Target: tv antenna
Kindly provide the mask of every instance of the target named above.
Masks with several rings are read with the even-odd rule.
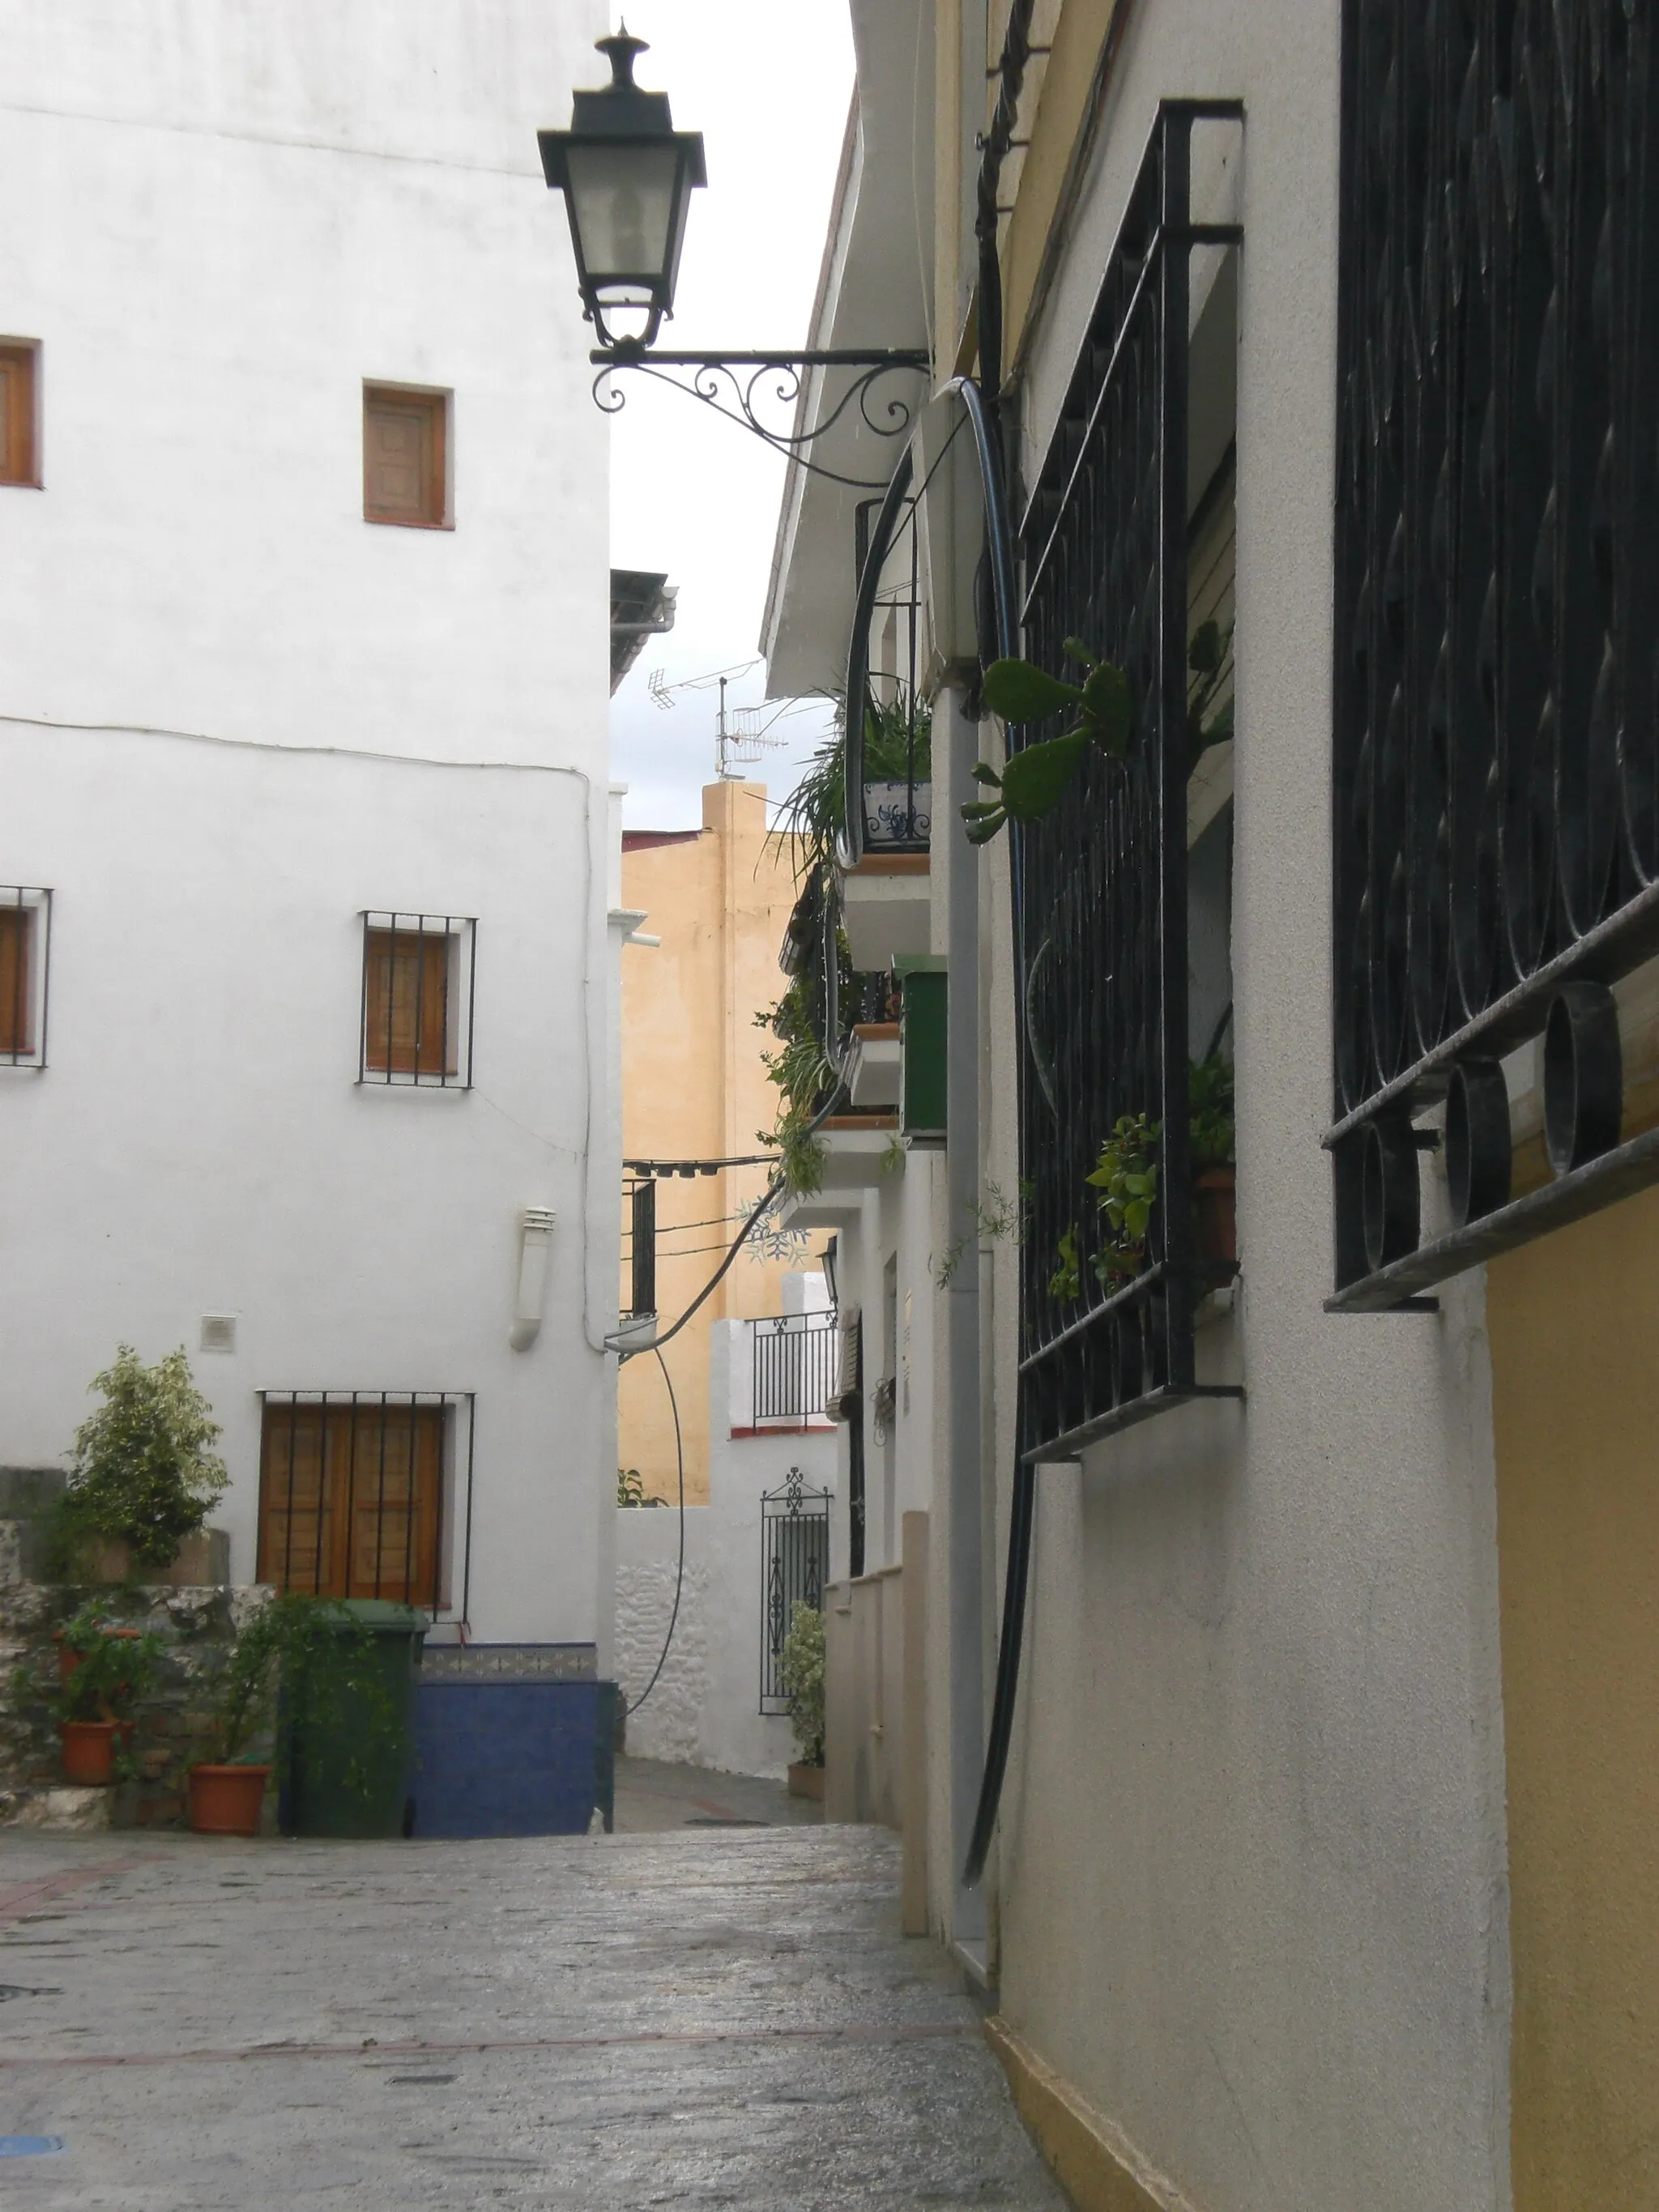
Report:
[[[803,702],[789,700],[746,707],[733,707],[727,704],[727,686],[761,665],[757,659],[721,670],[670,683],[660,666],[651,672],[647,686],[653,702],[665,710],[672,710],[677,693],[719,690],[715,730],[717,772],[721,780],[742,781],[747,770],[759,764],[766,753],[781,749],[787,743],[784,733],[773,733],[773,725]]]

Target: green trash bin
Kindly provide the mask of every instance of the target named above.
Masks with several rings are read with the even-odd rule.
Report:
[[[294,1714],[283,1827],[300,1837],[374,1838],[401,1837],[412,1832],[415,1695],[422,1648],[429,1618],[416,1607],[387,1600],[341,1601],[331,1612],[343,1635],[366,1629],[372,1641],[374,1663],[397,1718],[394,1729],[375,1730],[376,1740],[366,1747],[371,1714],[362,1692],[347,1692],[330,1712]]]

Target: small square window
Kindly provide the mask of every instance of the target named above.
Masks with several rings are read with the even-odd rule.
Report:
[[[449,526],[449,394],[384,386],[364,385],[364,517],[370,522],[439,529]]]
[[[471,918],[387,911],[365,912],[360,1082],[464,1089],[470,1085],[476,925]]]
[[[39,348],[33,341],[0,340],[0,484],[38,488],[40,484],[38,404],[39,392]]]
[[[40,888],[0,885],[0,1066],[43,1067],[46,1063],[47,963],[51,892]]]

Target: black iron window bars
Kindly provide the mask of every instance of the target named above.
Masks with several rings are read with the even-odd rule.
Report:
[[[1466,6],[1346,0],[1344,13],[1334,793],[1336,1283],[1333,1309],[1398,1309],[1437,1282],[1659,1178],[1659,1128],[1626,1133],[1617,983],[1659,952],[1659,480],[1653,428],[1659,401],[1659,96],[1652,13],[1611,0],[1473,0]],[[1449,1226],[1424,1243],[1419,1158],[1442,1135],[1416,1124],[1442,1106]],[[1541,1055],[1543,1160],[1512,1108]]]
[[[472,917],[368,909],[362,915],[363,933],[359,1083],[465,1090],[471,1082],[477,922]]]
[[[286,1592],[341,1599],[387,1599],[423,1607],[437,1619],[466,1620],[469,1607],[475,1422],[474,1395],[455,1391],[263,1391],[258,1577]]]
[[[1237,1388],[1197,1382],[1194,1310],[1204,1290],[1234,1272],[1231,1262],[1200,1267],[1195,1257],[1188,1138],[1188,368],[1192,248],[1237,245],[1237,227],[1191,222],[1191,152],[1195,124],[1243,121],[1237,102],[1177,102],[1162,106],[1023,525],[1024,655],[1055,675],[1069,673],[1064,641],[1073,637],[1127,675],[1135,720],[1124,759],[1091,753],[1058,806],[1033,825],[1012,825],[1021,1176],[1030,1197],[1021,1257],[1020,1450],[1027,1464],[1074,1451],[1085,1443],[1198,1395],[1240,1395]],[[1126,1116],[1155,1125],[1156,1200],[1141,1249],[1112,1237],[1089,1177],[1115,1125]],[[1013,751],[1058,732],[1058,721],[1009,731]]]
[[[753,1426],[802,1429],[828,1424],[827,1405],[836,1391],[840,1362],[840,1330],[833,1312],[770,1316],[750,1321]]]
[[[805,1489],[801,1469],[792,1467],[779,1489],[762,1494],[762,1625],[759,1711],[763,1715],[787,1714],[790,1708],[781,1672],[783,1650],[798,1601],[822,1613],[829,1571],[830,1492]]]
[[[46,1066],[48,966],[52,892],[40,887],[0,885],[0,1066],[40,1068]]]

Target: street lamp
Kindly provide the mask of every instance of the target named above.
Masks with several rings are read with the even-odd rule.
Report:
[[[568,131],[541,131],[537,137],[548,186],[564,192],[585,313],[607,349],[637,352],[652,344],[672,307],[691,189],[707,185],[702,134],[674,131],[668,95],[641,89],[633,80],[634,60],[647,43],[628,33],[625,26],[596,44],[612,65],[612,82],[601,90],[577,90]],[[643,331],[614,335],[605,318],[620,311],[644,312]]]
[[[634,82],[634,58],[648,48],[623,27],[595,44],[610,59],[613,81],[602,89],[575,91],[570,129],[537,133],[547,185],[565,196],[584,311],[599,341],[589,356],[599,369],[593,396],[607,413],[622,405],[621,393],[600,392],[605,371],[632,368],[674,385],[749,428],[810,470],[862,489],[882,489],[821,467],[804,450],[856,405],[866,428],[884,439],[905,434],[912,423],[913,408],[898,400],[872,410],[869,388],[877,379],[896,370],[926,374],[931,364],[926,349],[818,349],[799,351],[670,353],[653,349],[660,325],[671,316],[690,191],[707,184],[702,134],[673,130],[668,95],[641,89]],[[802,370],[840,368],[860,371],[831,409],[803,428],[783,434],[767,428],[756,415],[757,387],[775,371],[782,373],[770,399],[791,405],[799,394]],[[620,314],[643,318],[642,327],[617,332],[610,319]],[[672,368],[694,371],[689,382],[664,373]]]

